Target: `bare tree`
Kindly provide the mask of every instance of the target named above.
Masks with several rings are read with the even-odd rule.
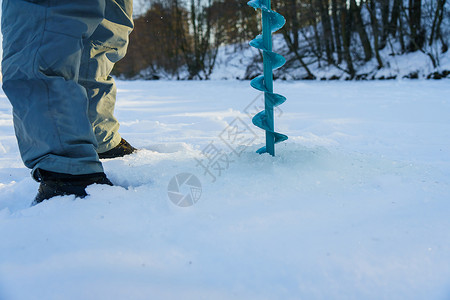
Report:
[[[376,59],[378,63],[378,69],[380,69],[383,67],[383,63],[380,54],[379,50],[380,48],[379,44],[380,38],[379,26],[378,21],[376,15],[377,13],[375,0],[368,0],[368,9],[370,16],[372,29],[374,44],[374,48]]]
[[[356,0],[350,0],[350,9],[353,15],[354,21],[355,21],[354,25],[359,37],[364,50],[365,60],[365,61],[369,61],[372,57],[372,48],[366,31],[364,25],[365,25],[362,18],[361,13],[361,6],[359,6],[356,2]]]

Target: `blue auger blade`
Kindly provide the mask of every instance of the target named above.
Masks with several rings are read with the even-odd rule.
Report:
[[[272,66],[272,70],[278,69],[279,68],[285,64],[286,60],[283,56],[277,53],[272,52],[268,52],[267,55],[268,59],[269,59]]]
[[[286,101],[286,97],[283,96],[279,94],[272,93],[268,93],[266,97],[266,100],[269,101],[269,102],[272,107],[276,107],[282,104]]]
[[[272,33],[276,32],[284,26],[286,22],[285,18],[280,14],[276,12],[272,11],[273,14],[270,15],[270,20],[272,31]]]
[[[275,136],[275,144],[279,143],[288,139],[288,136],[280,133],[275,132],[274,134]]]
[[[286,135],[278,133],[274,133],[275,135],[275,144],[276,144],[283,141],[287,140],[289,138]],[[264,146],[260,148],[256,151],[259,154],[267,153],[267,148],[268,147]]]
[[[256,126],[262,129],[264,129],[269,126],[268,125],[266,121],[265,111],[263,110],[255,115],[252,119],[252,123]]]
[[[247,1],[247,5],[248,5],[254,8],[255,9],[257,9],[261,7],[261,5],[260,0],[252,0],[248,2]]]
[[[286,61],[286,60],[282,55],[270,51],[266,51],[266,54],[270,60],[272,67],[273,70],[277,69],[284,65]],[[262,35],[259,35],[248,44],[253,47],[262,50],[268,50],[264,48],[263,38]]]
[[[250,83],[252,87],[260,91],[264,91],[263,92],[267,91],[267,90],[264,84],[264,75],[259,75],[261,76],[258,76],[253,79],[252,79]]]
[[[263,40],[263,39],[262,35],[259,35],[249,43],[250,45],[251,46],[258,49],[264,49]]]
[[[246,3],[248,4],[248,5],[256,9],[261,9],[263,11],[270,11],[270,7],[269,6],[265,4],[265,0],[252,0]]]
[[[266,117],[266,111],[263,110],[255,115],[252,119],[252,123],[256,126],[262,129],[264,129],[268,127],[268,125]],[[289,138],[285,135],[280,133],[274,132],[276,131],[271,131],[275,138],[275,143],[277,143],[288,139]]]
[[[280,29],[284,26],[286,21],[284,17],[280,14],[272,10],[265,4],[263,0],[252,0],[248,2],[247,3],[247,4],[255,9],[260,9],[263,11],[270,12],[270,26],[272,30],[272,32],[278,31]]]

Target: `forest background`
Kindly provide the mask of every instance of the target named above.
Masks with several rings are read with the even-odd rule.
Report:
[[[287,63],[282,69],[275,71],[275,78],[288,79],[351,79],[442,78],[449,76],[450,64],[449,46],[450,28],[450,6],[447,0],[286,0],[272,2],[272,9],[286,17],[286,25],[274,35],[274,50],[287,58]],[[260,14],[246,4],[246,0],[140,0],[140,10],[135,17],[135,28],[131,35],[128,55],[116,65],[113,74],[123,79],[200,79],[223,78],[251,79],[262,72],[262,54],[247,44],[261,32]]]

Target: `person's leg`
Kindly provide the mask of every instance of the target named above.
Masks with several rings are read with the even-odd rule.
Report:
[[[85,88],[78,83],[83,41],[90,37],[104,18],[105,0],[60,0],[56,1],[46,0],[3,0],[2,20],[3,50],[2,70],[3,74],[3,88],[13,107],[14,125],[21,155],[26,166],[32,169],[35,177],[38,169],[60,173],[76,175],[104,172],[96,151],[97,142],[88,115],[88,98]]]
[[[119,127],[119,123],[114,116],[114,109],[116,98],[116,87],[114,79],[109,75],[115,63],[124,57],[128,44],[128,37],[133,27],[132,14],[132,0],[105,0],[105,18],[99,25],[89,39],[85,39],[80,69],[79,83],[86,89],[89,100],[89,110],[88,115],[93,128],[98,145],[97,152],[102,153],[106,152],[119,145],[121,141],[121,137],[118,132]]]

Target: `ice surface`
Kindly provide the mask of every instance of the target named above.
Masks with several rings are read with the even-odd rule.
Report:
[[[4,95],[0,94],[0,294],[1,300],[30,299],[435,299],[450,299],[450,85],[447,81],[333,82],[275,82],[275,90],[289,99],[276,111],[275,128],[290,139],[276,147],[277,157],[254,153],[264,142],[264,133],[251,124],[250,116],[260,108],[262,98],[247,82],[229,81],[187,82],[118,82],[118,98],[116,114],[121,123],[120,134],[141,151],[128,157],[104,161],[105,172],[116,186],[91,186],[85,199],[58,197],[29,208],[38,186],[21,163],[13,131],[11,109]],[[167,188],[170,180],[179,173],[191,173],[198,177],[202,185],[201,199],[192,207],[178,207],[169,200]],[[198,165],[219,153],[220,172],[211,165],[207,172]],[[239,124],[240,134],[233,141],[233,125]]]

